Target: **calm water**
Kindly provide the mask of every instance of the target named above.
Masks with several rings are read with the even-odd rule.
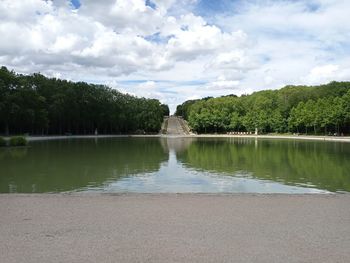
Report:
[[[0,193],[28,193],[85,191],[112,192],[226,192],[241,193],[245,192],[256,193],[305,193],[350,192],[350,143],[306,141],[282,140],[261,140],[242,138],[117,138],[79,139],[31,142],[29,147],[0,149]]]

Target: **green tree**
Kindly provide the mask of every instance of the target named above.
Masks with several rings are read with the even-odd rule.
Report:
[[[224,132],[232,130],[253,131],[258,128],[261,133],[274,132],[282,133],[287,131],[292,132],[319,133],[322,129],[327,135],[327,131],[342,133],[350,133],[349,101],[350,95],[350,82],[332,82],[328,84],[316,86],[287,86],[279,90],[271,90],[255,92],[250,95],[242,95],[241,97],[231,96],[225,96],[217,98],[206,98],[199,100],[193,100],[187,101],[177,107],[176,114],[181,115],[187,120],[194,131],[207,133],[216,132]]]
[[[118,92],[105,86],[90,84],[83,82],[73,82],[46,77],[40,74],[25,76],[8,71],[4,66],[0,70],[0,133],[11,134],[21,133],[42,134],[63,134],[67,133],[82,134],[93,134],[97,128],[99,133],[130,133],[140,130],[147,132],[157,132],[160,128],[164,116],[170,113],[167,105],[162,105],[158,100],[139,98]]]

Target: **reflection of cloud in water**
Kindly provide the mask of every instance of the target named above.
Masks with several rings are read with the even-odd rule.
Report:
[[[350,191],[349,168],[348,157],[350,153],[350,148],[347,144],[285,140],[257,140],[245,138],[204,138],[182,137],[163,137],[159,138],[120,138],[48,141],[31,143],[31,148],[0,149],[0,192],[20,192],[25,193],[40,192],[93,191],[118,192],[205,192],[210,193],[221,192],[244,193],[317,193],[325,191],[315,189],[325,189],[332,192],[339,191]]]
[[[350,182],[348,174],[349,168],[349,163],[346,159],[350,152],[350,148],[347,144],[309,141],[279,140],[236,138],[222,139],[213,138],[204,140],[199,139],[188,147],[186,151],[177,154],[177,159],[187,167],[193,169],[214,174],[227,175],[235,177],[249,176],[246,178],[257,180],[257,182],[276,182],[285,185],[309,188],[313,188],[324,189],[331,192],[340,191],[349,191],[350,187]]]
[[[172,149],[169,154],[169,161],[161,164],[160,171],[128,177],[106,184],[103,189],[95,189],[110,192],[156,192],[173,193],[202,192],[213,193],[217,192],[228,193],[325,193],[325,191],[315,189],[284,185],[280,183],[276,182],[259,180],[248,178],[246,174],[236,177],[221,175],[220,174],[194,170],[186,167],[177,161],[175,152]]]

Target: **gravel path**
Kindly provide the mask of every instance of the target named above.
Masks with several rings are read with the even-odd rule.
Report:
[[[191,262],[350,262],[350,194],[323,195],[198,195],[194,194],[116,195],[78,195],[48,194],[32,195],[2,194],[0,198],[0,254],[2,263],[26,262],[30,263],[46,262]]]

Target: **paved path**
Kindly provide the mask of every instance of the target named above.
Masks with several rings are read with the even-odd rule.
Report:
[[[183,129],[183,125],[185,125],[182,119],[179,118],[175,116],[170,116],[168,119],[167,135],[188,135],[188,132]]]
[[[24,262],[29,263],[72,262],[76,263],[85,262],[201,262],[329,262],[350,262],[350,195],[203,195],[187,194],[173,195],[169,194],[147,195],[65,195],[61,194],[23,195],[5,195],[0,195],[0,263]]]

